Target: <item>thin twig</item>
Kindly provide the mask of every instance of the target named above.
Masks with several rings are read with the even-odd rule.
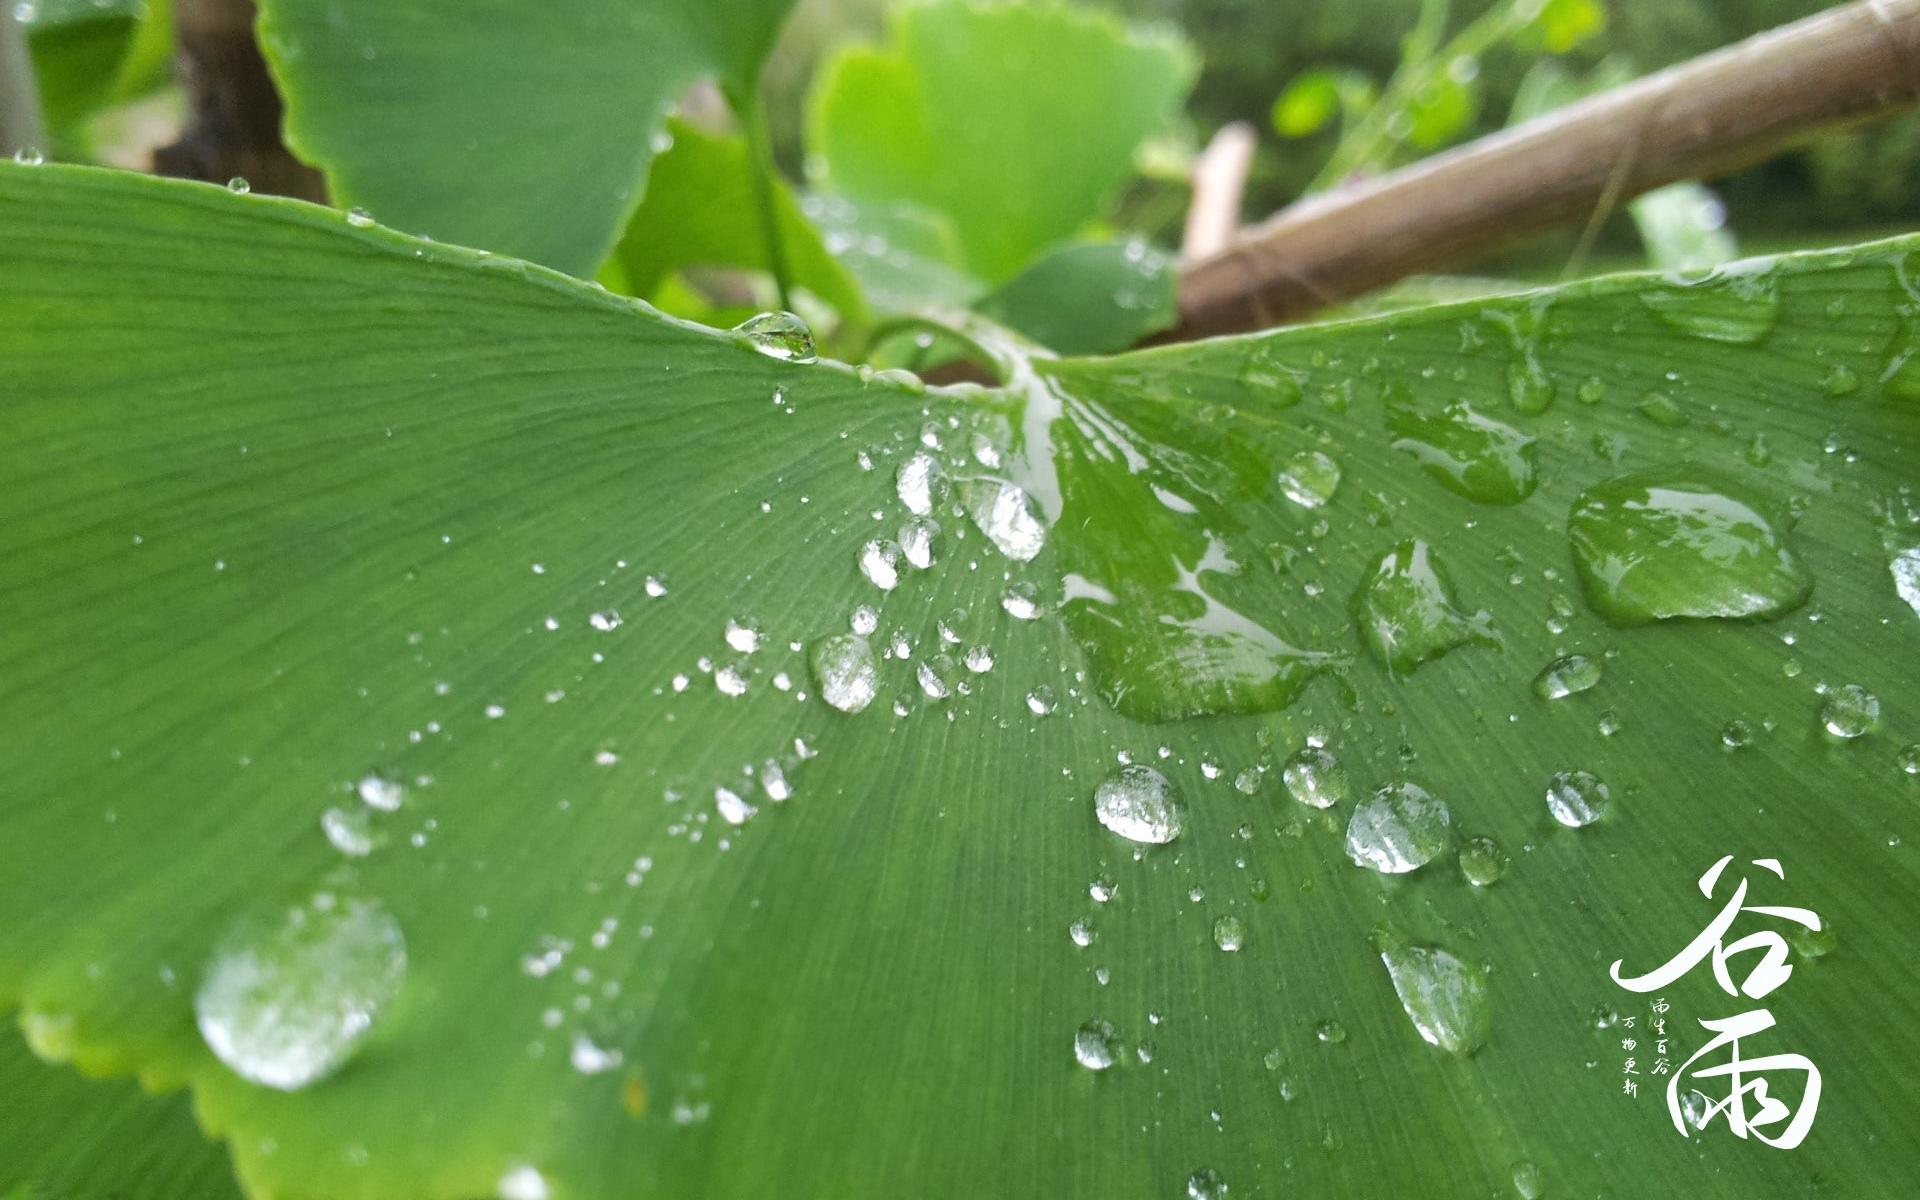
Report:
[[[1238,120],[1221,127],[1194,161],[1190,200],[1181,243],[1181,261],[1191,262],[1206,258],[1225,247],[1239,227],[1241,203],[1257,140],[1252,124]]]
[[[1588,217],[1612,190],[1614,204],[1678,180],[1718,177],[1768,157],[1824,129],[1902,111],[1920,103],[1920,0],[1860,0],[1648,76],[1371,181],[1301,201],[1246,232],[1218,254],[1182,269],[1179,327],[1157,340],[1180,340],[1300,319],[1325,304],[1349,298],[1414,273],[1454,264],[1530,233]]]
[[[775,283],[779,305],[783,310],[792,311],[791,279],[774,191],[775,166],[760,92],[756,86],[729,96],[729,102],[739,123],[746,142],[752,191],[767,251],[769,272]]]

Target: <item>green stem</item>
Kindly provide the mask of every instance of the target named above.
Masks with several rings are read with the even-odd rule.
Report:
[[[729,93],[729,99],[746,139],[754,198],[767,249],[769,268],[775,283],[781,309],[792,312],[791,277],[779,223],[774,190],[775,167],[762,104],[757,87],[743,93]]]
[[[0,8],[0,154],[11,155],[24,150],[43,151],[47,148],[37,86],[31,60],[25,24],[14,16],[11,4]]]

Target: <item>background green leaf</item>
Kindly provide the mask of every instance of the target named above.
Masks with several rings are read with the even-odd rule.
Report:
[[[297,203],[73,168],[0,166],[0,387],[11,467],[0,497],[0,723],[11,732],[0,861],[0,995],[84,1067],[184,1085],[256,1193],[353,1197],[918,1194],[952,1180],[981,1195],[1422,1194],[1903,1197],[1920,1157],[1908,1130],[1920,1005],[1906,985],[1920,914],[1913,855],[1916,620],[1914,239],[1753,264],[1691,283],[1641,277],[1121,356],[1022,363],[1008,389],[942,389],[775,357],[532,267],[411,240]],[[1654,1096],[1619,1096],[1621,1017],[1647,1015],[1605,966],[1661,962],[1712,914],[1692,881],[1719,855],[1784,859],[1764,902],[1810,905],[1833,933],[1796,942],[1772,1050],[1809,1054],[1829,1081],[1812,1139],[1787,1156],[1726,1133],[1675,1134]],[[1629,476],[1701,470],[1741,493],[1812,584],[1805,604],[1773,620],[1606,623],[1569,544],[1570,515]],[[246,1083],[206,1049],[194,1005],[259,928],[322,901],[385,912],[406,936],[405,982],[334,1074],[285,1093]],[[1433,861],[1402,875],[1359,867],[1347,840],[1413,785],[1449,807],[1451,822],[1405,844]],[[1746,572],[1735,545],[1659,535],[1632,552],[1681,559],[1681,593]],[[1142,803],[1163,795],[1182,806],[1170,844],[1138,845],[1103,829],[1097,797]],[[1607,813],[1581,829],[1550,816],[1552,780],[1578,769],[1608,784]],[[1678,1029],[1736,1007],[1700,972],[1668,993]],[[369,851],[322,832],[328,810],[359,814]],[[1535,681],[1571,654],[1589,662],[1563,696]],[[1391,671],[1373,643],[1423,659]]]
[[[665,0],[641,4],[612,0],[559,0],[537,5],[508,0],[392,4],[379,0],[262,0],[259,30],[264,50],[286,104],[285,136],[296,153],[323,169],[337,205],[363,207],[392,227],[535,261],[580,276],[590,276],[605,257],[642,194],[655,139],[673,102],[695,80],[713,75],[731,95],[753,97],[758,70],[793,0]]]
[[[951,221],[970,272],[990,283],[1004,282],[1046,247],[1074,236],[1108,202],[1129,173],[1134,148],[1173,114],[1193,79],[1195,60],[1175,34],[1131,31],[1107,15],[1053,4],[1018,5],[937,0],[903,5],[891,14],[889,47],[846,49],[828,65],[816,92],[809,124],[810,162],[820,185],[863,202],[910,201]]]
[[[654,162],[645,199],[632,217],[614,255],[634,295],[651,298],[669,273],[692,266],[722,266],[770,272],[767,241],[752,199],[751,157],[744,139],[708,133],[682,120],[667,123],[673,144]],[[865,319],[865,307],[853,275],[825,248],[820,235],[784,184],[776,184],[775,205],[792,285],[807,289],[853,323]]]
[[[27,26],[35,76],[54,151],[68,157],[85,152],[84,122],[104,107],[149,91],[169,80],[173,50],[173,24],[169,0],[35,0]]]
[[[1175,262],[1170,255],[1138,239],[1125,241],[1081,243],[1062,247],[1044,254],[1024,271],[975,303],[976,310],[1043,346],[1065,354],[1107,353],[1128,348],[1148,335],[1172,326],[1177,315]]]

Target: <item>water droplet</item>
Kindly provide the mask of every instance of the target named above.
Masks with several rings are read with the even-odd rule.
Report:
[[[1413,872],[1447,851],[1451,843],[1451,812],[1445,803],[1410,781],[1384,787],[1354,809],[1345,834],[1345,849],[1353,863],[1388,875]]]
[[[1908,776],[1920,776],[1920,743],[1913,743],[1901,748],[1897,759],[1900,770]]]
[[[1468,1055],[1485,1043],[1490,1027],[1487,978],[1483,970],[1438,947],[1411,944],[1393,931],[1376,931],[1374,942],[1406,1014],[1423,1040],[1458,1056]]]
[[[1244,926],[1240,919],[1231,915],[1220,915],[1212,924],[1212,935],[1214,943],[1219,950],[1229,953],[1238,952],[1244,944]]]
[[[1093,1019],[1084,1023],[1076,1030],[1074,1040],[1074,1055],[1080,1065],[1090,1070],[1103,1071],[1112,1067],[1120,1055],[1122,1047],[1115,1027],[1105,1020]]]
[[[994,658],[989,648],[983,645],[976,645],[968,649],[963,656],[963,661],[969,671],[976,674],[988,672],[994,666]]]
[[[359,797],[366,805],[384,811],[395,811],[399,809],[405,796],[402,783],[371,773],[362,778],[357,785],[356,790]]]
[[[1200,1168],[1191,1173],[1186,1182],[1186,1195],[1189,1200],[1225,1200],[1229,1193],[1228,1186],[1220,1173],[1210,1168]]]
[[[296,908],[242,917],[215,948],[194,999],[197,1024],[206,1044],[220,1060],[242,1078],[275,1089],[292,1091],[328,1076],[348,1060],[401,987],[407,964],[404,937],[392,916],[375,901],[320,892]]]
[[[932,456],[925,453],[916,453],[902,464],[896,475],[896,491],[901,502],[916,516],[931,516],[938,505],[943,503],[948,493],[948,484],[945,474]]]
[[[1849,367],[1844,364],[1836,364],[1829,369],[1823,380],[1823,389],[1827,396],[1836,398],[1849,395],[1858,390],[1860,383],[1858,375]]]
[[[760,632],[751,622],[729,619],[724,630],[724,638],[730,648],[742,654],[753,654],[758,650],[762,637]]]
[[[571,1041],[569,1057],[572,1067],[581,1074],[591,1075],[599,1074],[618,1067],[624,1059],[619,1049],[604,1048],[598,1045],[584,1033],[575,1033]]]
[[[1550,662],[1534,680],[1533,689],[1543,699],[1553,700],[1589,690],[1599,682],[1602,676],[1602,666],[1598,661],[1576,653],[1557,658]]]
[[[367,228],[373,226],[375,222],[371,214],[363,208],[355,207],[347,209],[346,220],[349,225],[358,228]]]
[[[733,332],[742,335],[745,341],[761,353],[773,358],[800,363],[814,362],[816,355],[815,344],[810,328],[804,320],[793,313],[776,311],[758,314],[735,326]]]
[[[1796,924],[1791,927],[1788,936],[1795,953],[1804,959],[1820,958],[1833,951],[1837,946],[1837,934],[1829,921],[1816,930]]]
[[[1751,743],[1753,736],[1753,728],[1747,721],[1736,719],[1724,725],[1720,735],[1723,745],[1729,749],[1743,748]]]
[[[1054,691],[1049,685],[1040,684],[1027,694],[1026,701],[1028,708],[1034,715],[1041,716],[1048,715],[1055,710],[1057,703]]]
[[[1547,804],[1552,817],[1563,826],[1574,828],[1590,825],[1602,818],[1610,808],[1610,788],[1592,772],[1581,770],[1559,771],[1550,778],[1546,791]]]
[[[1455,403],[1430,416],[1405,408],[1390,408],[1387,419],[1395,450],[1412,454],[1426,473],[1457,494],[1486,504],[1515,505],[1531,495],[1537,485],[1537,440],[1508,425],[1479,414],[1464,403]]]
[[[1038,586],[1024,581],[1011,584],[1002,598],[1002,607],[1010,615],[1019,620],[1032,620],[1042,615],[1043,609]]]
[[[1494,839],[1482,836],[1468,839],[1461,848],[1458,859],[1463,876],[1473,885],[1481,887],[1490,886],[1504,876],[1509,864],[1509,857]]]
[[[1287,791],[1297,802],[1314,808],[1325,809],[1344,801],[1350,795],[1350,783],[1345,769],[1331,753],[1318,747],[1307,746],[1291,755],[1282,768],[1282,781]]]
[[[1337,1045],[1345,1042],[1347,1038],[1347,1032],[1344,1027],[1339,1021],[1332,1019],[1326,1019],[1317,1023],[1314,1028],[1315,1038],[1324,1044]]]
[[[1083,948],[1090,946],[1097,939],[1097,932],[1091,920],[1084,916],[1073,921],[1069,927],[1069,936],[1074,945]]]
[[[234,176],[227,183],[227,189],[234,194],[243,195],[250,193],[250,182],[242,176]]]
[[[909,564],[920,570],[930,569],[940,552],[940,525],[929,518],[915,517],[902,524],[899,531],[899,540],[902,554]]]
[[[1444,568],[1428,543],[1420,539],[1399,543],[1377,562],[1356,591],[1352,607],[1363,640],[1381,663],[1394,673],[1404,673],[1463,644],[1498,645],[1485,610],[1470,615],[1461,611]]]
[[[1880,725],[1880,702],[1877,696],[1858,684],[1847,684],[1833,689],[1825,698],[1820,709],[1820,721],[1826,732],[1836,738],[1854,739],[1876,731]]]
[[[1038,555],[1045,543],[1046,529],[1026,492],[1017,485],[1003,481],[969,480],[960,484],[960,496],[968,514],[975,524],[1002,553],[1015,561],[1026,562]]]
[[[1095,795],[1096,814],[1101,824],[1110,831],[1137,843],[1166,844],[1180,836],[1184,826],[1184,804],[1167,778],[1155,769],[1141,764],[1129,764],[1112,774],[1097,787]]]
[[[1336,461],[1324,453],[1314,450],[1307,450],[1294,454],[1278,473],[1277,479],[1282,492],[1294,503],[1306,508],[1319,508],[1331,500],[1341,479],[1341,469]]]
[[[496,1186],[496,1200],[550,1200],[550,1189],[548,1183],[538,1170],[528,1165],[520,1165],[511,1168],[502,1175]]]
[[[1625,626],[1678,617],[1774,618],[1802,605],[1812,587],[1811,577],[1763,506],[1735,484],[1699,469],[1682,468],[1623,475],[1587,490],[1575,503],[1568,524],[1576,564],[1589,603],[1606,621]]]
[[[365,807],[349,809],[330,807],[322,814],[321,823],[324,834],[335,849],[351,857],[361,857],[371,853],[373,842],[370,815]]]
[[[860,551],[858,561],[862,574],[873,584],[883,590],[892,590],[899,582],[900,547],[890,540],[874,539],[866,542]]]
[[[1523,1160],[1514,1164],[1511,1169],[1511,1178],[1515,1193],[1522,1200],[1541,1200],[1544,1194],[1544,1187],[1541,1172],[1533,1162]]]
[[[45,161],[43,152],[36,147],[23,147],[14,151],[13,160],[16,164],[24,166],[41,166]]]
[[[856,713],[868,706],[877,694],[878,672],[871,646],[863,636],[844,634],[820,639],[814,643],[810,658],[816,684],[823,699],[841,712]]]
[[[1111,877],[1106,875],[1102,875],[1095,878],[1089,886],[1089,894],[1094,901],[1104,904],[1111,900],[1117,891],[1117,885]]]
[[[1643,287],[1639,293],[1640,302],[1666,324],[1693,336],[1733,344],[1755,344],[1765,339],[1777,323],[1780,305],[1777,281],[1771,269],[1757,269],[1736,265],[1689,277],[1669,276],[1663,285]]]

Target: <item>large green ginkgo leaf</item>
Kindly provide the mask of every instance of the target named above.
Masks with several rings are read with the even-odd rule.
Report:
[[[330,194],[340,207],[363,206],[386,224],[443,240],[509,254],[588,277],[603,260],[640,197],[656,137],[674,100],[696,79],[713,75],[733,95],[753,96],[759,69],[793,0],[546,0],[435,0],[397,4],[381,0],[261,0],[261,44],[286,102],[286,138],[296,153],[326,171]]]
[[[1699,280],[1633,278],[1099,360],[1012,361],[1007,388],[932,390],[681,324],[542,270],[411,240],[297,203],[76,169],[0,167],[1,604],[0,993],[44,1054],[185,1087],[254,1195],[290,1197],[971,1196],[1904,1196],[1920,1165],[1911,1125],[1920,1006],[1907,984],[1920,905],[1911,845],[1920,558],[1911,240],[1756,264]],[[1647,995],[1616,987],[1608,964],[1648,972],[1705,927],[1740,878],[1756,904],[1817,910],[1818,933],[1749,912],[1737,928],[1791,931],[1791,973],[1743,1056],[1803,1053],[1825,1077],[1813,1132],[1797,1150],[1670,1124],[1649,1041],[1660,998],[1676,1066],[1704,1044],[1700,1023],[1758,1006],[1720,992],[1707,965]],[[1735,862],[1709,899],[1694,884],[1722,855]],[[1630,1053],[1644,1092],[1620,1094]]]
[[[1169,32],[1126,28],[1110,16],[1058,3],[998,4],[969,0],[915,0],[891,13],[889,48],[849,47],[826,68],[809,115],[809,148],[820,184],[867,204],[908,203],[950,220],[969,272],[990,283],[1005,282],[1043,250],[1078,233],[1129,176],[1135,147],[1172,115],[1191,84],[1196,62],[1186,44]]]

